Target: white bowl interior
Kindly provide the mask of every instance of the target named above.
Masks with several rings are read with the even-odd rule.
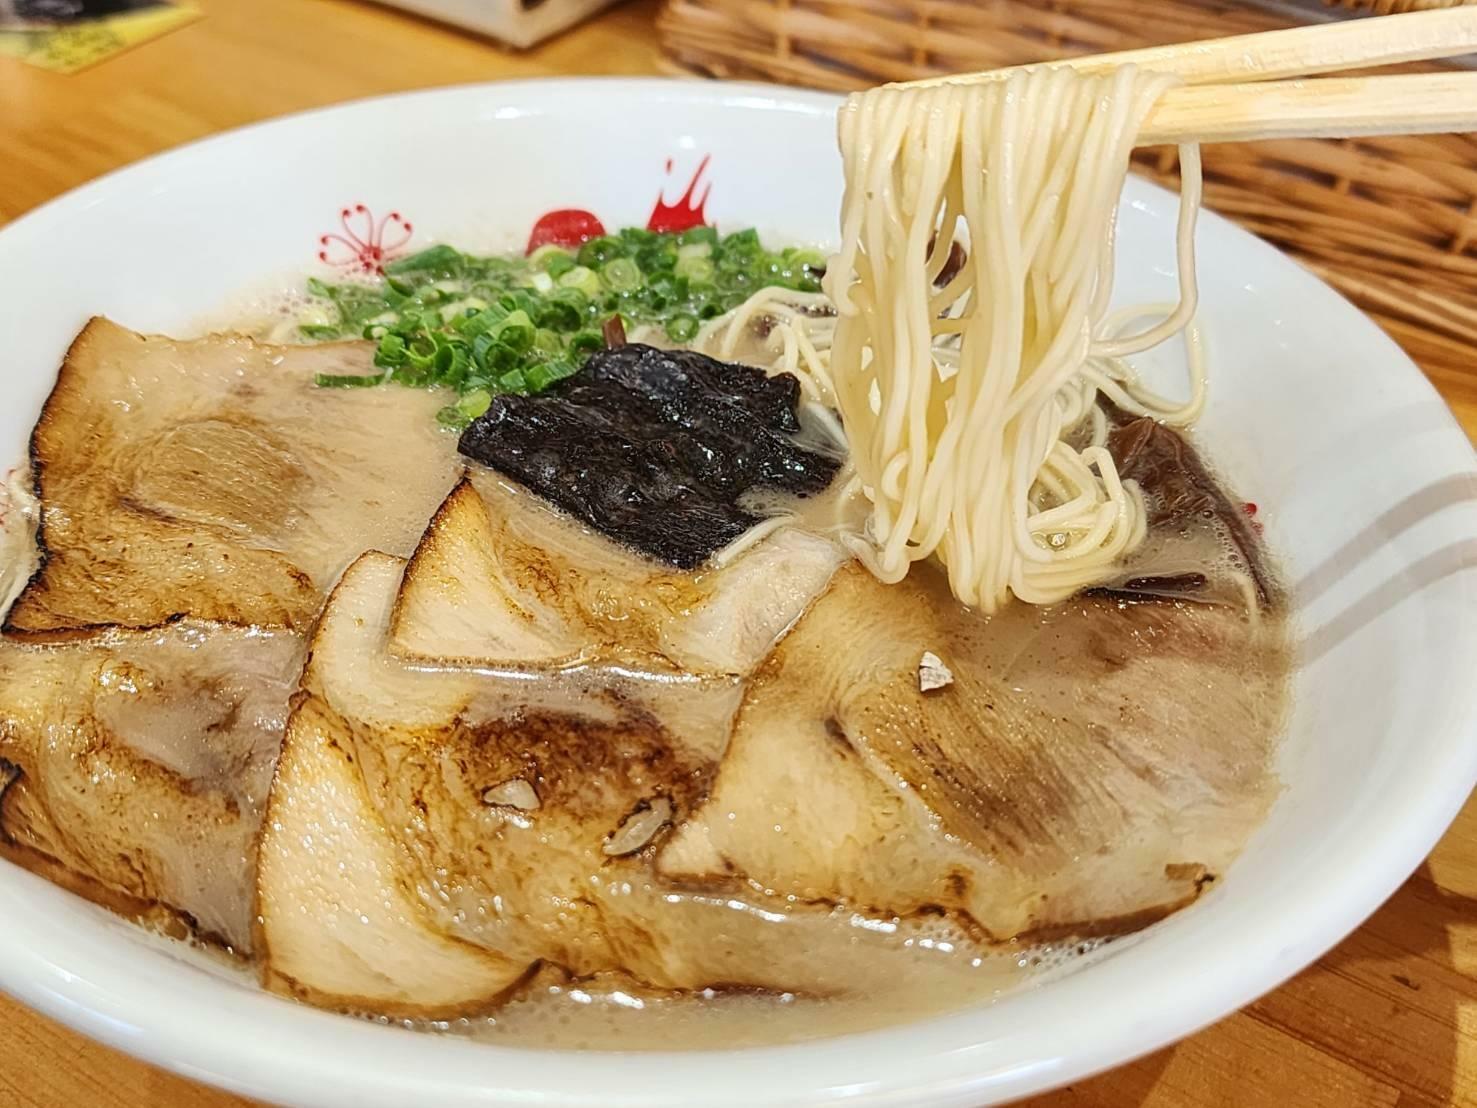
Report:
[[[475,1045],[367,1025],[289,1004],[214,972],[25,873],[1,867],[0,985],[25,1001],[143,1057],[263,1098],[306,1104],[810,1105],[830,1096],[860,1104],[978,1104],[1042,1089],[1145,1052],[1217,1018],[1281,981],[1337,941],[1398,885],[1436,840],[1477,777],[1471,674],[1477,669],[1477,485],[1471,447],[1439,398],[1391,340],[1311,275],[1221,219],[1207,216],[1200,229],[1202,316],[1212,367],[1212,396],[1198,437],[1238,491],[1261,505],[1268,538],[1293,586],[1302,656],[1280,768],[1287,789],[1248,851],[1211,895],[1105,959],[1037,991],[925,1023],[810,1044],[721,1055],[560,1055]],[[196,145],[98,181],[0,233],[0,333],[5,334],[0,460],[17,458],[68,341],[95,312],[144,331],[189,332],[234,298],[315,269],[319,234],[336,230],[341,206],[399,211],[415,225],[414,245],[442,240],[488,248],[518,247],[537,216],[552,208],[587,207],[612,227],[644,223],[661,187],[674,199],[705,155],[711,155],[709,217],[728,229],[752,224],[777,241],[832,241],[840,186],[830,97],[760,87],[645,81],[562,81],[483,86],[374,101],[288,119]],[[1121,216],[1120,301],[1172,299],[1174,197],[1134,180]]]

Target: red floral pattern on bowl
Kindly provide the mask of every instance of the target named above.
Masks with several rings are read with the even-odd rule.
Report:
[[[340,218],[342,233],[334,232],[320,236],[318,259],[324,263],[366,275],[383,273],[384,263],[400,254],[412,236],[413,226],[396,211],[392,211],[378,220],[363,203],[341,209]]]

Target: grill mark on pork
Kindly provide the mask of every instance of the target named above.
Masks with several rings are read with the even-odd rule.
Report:
[[[10,787],[18,781],[22,774],[21,767],[3,758],[0,758],[0,808],[4,805],[6,794]],[[3,820],[0,820],[0,831],[3,831]]]
[[[41,448],[41,440],[48,427],[49,416],[66,379],[67,368],[72,362],[91,325],[91,321],[69,344],[56,380],[43,403],[41,414],[27,438],[27,455],[31,476],[31,493],[36,505],[44,505],[43,472],[47,463],[47,452]],[[33,589],[39,589],[44,581],[52,555],[48,539],[46,512],[37,511],[33,540],[36,552],[36,565],[26,585],[0,623],[0,633],[10,634],[24,631],[13,620],[21,598]],[[97,623],[73,624],[90,631]]]
[[[827,735],[836,745],[840,753],[845,757],[855,756],[857,752],[855,747],[841,723],[835,716],[830,716],[824,722],[823,726]]]
[[[542,807],[557,808],[578,819],[608,818],[608,790],[645,798],[659,794],[668,796],[679,811],[685,812],[704,791],[712,769],[686,759],[658,720],[648,712],[631,706],[610,724],[572,713],[522,713],[512,717],[478,722],[462,721],[448,738],[439,740],[481,791],[518,776],[531,783]]]

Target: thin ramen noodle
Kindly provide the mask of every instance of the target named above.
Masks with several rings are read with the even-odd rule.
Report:
[[[756,316],[763,319],[771,371],[797,374],[808,397],[839,411],[858,487],[871,505],[864,529],[846,539],[853,552],[883,581],[898,582],[915,561],[938,557],[958,598],[989,613],[1012,595],[1032,603],[1051,604],[1108,578],[1145,537],[1145,512],[1136,484],[1120,480],[1108,451],[1100,393],[1126,412],[1184,425],[1200,414],[1205,398],[1204,356],[1192,323],[1196,302],[1192,237],[1201,194],[1198,147],[1180,147],[1184,184],[1178,227],[1179,302],[1110,312],[1116,208],[1141,122],[1175,78],[1124,67],[1102,77],[1049,68],[1015,72],[999,79],[916,88],[884,87],[853,95],[840,113],[839,135],[846,180],[841,247],[824,281],[835,318],[820,297],[769,288],[703,330],[696,345],[720,357],[732,357]],[[1160,397],[1145,387],[1125,360],[1185,330],[1191,387],[1184,403]],[[975,245],[952,277],[945,271],[957,236]],[[1160,322],[1136,334],[1121,333],[1138,318],[1163,313]]]

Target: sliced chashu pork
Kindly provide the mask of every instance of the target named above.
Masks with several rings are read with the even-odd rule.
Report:
[[[175,616],[307,629],[331,583],[353,557],[370,547],[408,554],[432,511],[457,479],[455,441],[433,419],[444,398],[425,390],[317,388],[314,375],[373,372],[369,342],[278,347],[227,334],[190,341],[139,335],[98,317],[73,342],[32,436],[32,460],[39,497],[42,566],[10,610],[9,630],[48,631],[94,625],[153,626]]]
[[[342,719],[311,698],[295,711],[274,785],[257,877],[264,976],[270,988],[322,1006],[398,1016],[447,1018],[491,1004],[524,977],[527,964],[471,945],[428,923],[413,881],[405,881],[398,844],[358,771],[353,741]]]
[[[1113,931],[1144,924],[1188,902],[1235,857],[1267,808],[1275,788],[1268,757],[1279,723],[1280,641],[1227,607],[1082,598],[1047,610],[1016,604],[987,620],[956,605],[937,571],[920,566],[900,585],[883,586],[856,565],[845,568],[753,681],[712,796],[661,850],[658,870],[669,878],[731,889],[749,884],[805,899],[833,899],[903,914],[940,908],[973,921],[992,938]],[[953,682],[924,692],[919,670],[924,651],[936,653]]]
[[[845,557],[837,544],[794,527],[782,527],[724,566],[687,574],[663,568],[589,530],[526,491],[485,470],[461,482],[438,511],[408,566],[392,622],[391,649],[399,655],[500,666],[567,665],[598,658],[626,658],[654,668],[713,674],[745,674],[758,665],[821,590]]]
[[[732,986],[825,995],[871,990],[934,973],[940,986],[972,972],[959,935],[930,920],[928,932],[957,942],[917,945],[907,926],[756,894],[711,896],[666,886],[652,878],[651,861],[670,824],[683,822],[707,790],[722,753],[740,690],[735,679],[639,680],[608,670],[578,669],[543,678],[407,666],[385,653],[385,633],[401,571],[398,561],[368,554],[347,573],[325,607],[303,683],[308,694],[291,719],[263,833],[258,900],[268,984],[318,1003],[411,1016],[442,1016],[491,1007],[540,962],[556,964],[577,977],[606,974],[659,990]]]
[[[113,632],[83,641],[45,645],[0,641],[0,763],[8,767],[0,797],[0,829],[11,858],[55,876],[92,898],[137,913],[156,906],[185,917],[197,931],[243,951],[249,950],[252,882],[258,829],[303,651],[299,636],[180,621],[154,631]]]

